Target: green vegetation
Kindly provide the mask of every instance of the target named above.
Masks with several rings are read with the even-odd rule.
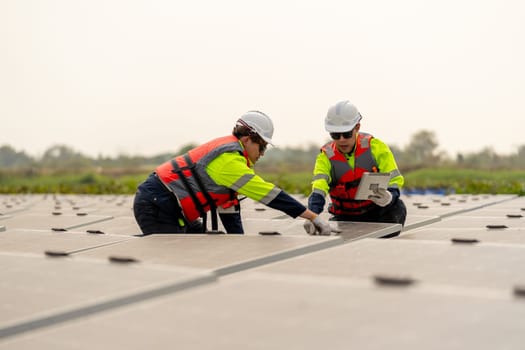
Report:
[[[426,168],[413,171],[408,173],[404,173],[405,181],[404,189],[408,191],[423,190],[439,190],[443,193],[474,194],[512,194],[525,195],[525,171],[514,170],[510,171],[505,170],[501,171],[489,171],[466,169],[436,169]],[[312,176],[310,172],[297,172],[295,173],[270,173],[262,175],[264,178],[277,184],[282,188],[291,193],[299,193],[307,195],[310,193],[310,183]]]
[[[427,169],[416,170],[405,174],[405,190],[440,190],[444,193],[486,194],[525,194],[525,171],[490,171],[463,169]],[[138,184],[148,176],[148,172],[142,172],[131,175],[106,175],[90,173],[80,174],[62,174],[21,176],[15,173],[0,175],[0,193],[71,193],[94,194],[133,194]],[[299,171],[297,172],[264,172],[258,173],[266,180],[272,182],[290,193],[309,195],[310,191],[311,171]]]
[[[139,175],[113,176],[90,173],[80,174],[65,174],[43,175],[20,176],[21,174],[14,173],[6,174],[0,174],[0,193],[69,193],[92,194],[130,194],[134,193],[139,183],[146,178],[146,174]]]
[[[183,154],[196,145],[187,144],[172,154],[161,154],[151,157],[121,155],[114,158],[100,156],[95,159],[83,155],[64,145],[56,145],[51,147],[39,158],[32,157],[7,145],[0,146],[0,193],[74,193],[97,194],[133,194],[138,184],[145,179],[156,166],[178,154]],[[525,145],[518,146],[515,153],[499,156],[488,147],[478,152],[467,154],[458,153],[454,159],[438,149],[438,144],[434,133],[430,131],[420,131],[414,135],[406,147],[402,149],[392,145],[390,147],[405,178],[405,191],[437,190],[441,193],[498,194],[514,194],[523,195],[525,191]],[[309,195],[310,189],[311,173],[320,145],[306,145],[301,148],[272,148],[256,165],[257,173],[267,180],[276,184],[290,193]]]
[[[405,187],[407,190],[420,188],[425,189],[445,189],[447,193],[480,194],[480,193],[493,194],[512,194],[525,195],[525,171],[521,170],[506,170],[496,171],[465,169],[428,168],[426,169],[421,169],[405,174]]]

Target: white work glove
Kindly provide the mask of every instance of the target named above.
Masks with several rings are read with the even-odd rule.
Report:
[[[305,220],[303,226],[306,232],[310,235],[314,235],[316,231],[315,226],[310,220]]]
[[[336,232],[338,231],[333,230],[329,224],[329,223],[322,219],[318,216],[316,216],[313,221],[307,220],[304,222],[303,226],[306,232],[311,235],[319,234],[320,235],[330,235],[332,231]]]
[[[378,188],[374,193],[374,194],[369,196],[368,199],[369,199],[379,206],[384,207],[391,203],[392,199],[392,194],[386,189],[382,188]]]

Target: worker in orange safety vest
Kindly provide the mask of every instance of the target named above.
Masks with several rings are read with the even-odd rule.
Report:
[[[274,130],[273,123],[267,115],[259,111],[249,111],[238,119],[233,129],[232,134],[214,139],[160,165],[138,188],[135,196],[133,209],[136,220],[144,234],[161,233],[188,233],[209,232],[206,226],[208,213],[211,213],[212,232],[218,230],[218,217],[228,233],[244,233],[240,212],[238,194],[242,195],[281,211],[294,218],[301,217],[312,224],[309,234],[331,235],[332,228],[328,223],[277,186],[264,180],[254,172],[253,166],[265,153],[267,146],[271,144]]]
[[[332,141],[324,145],[317,157],[313,171],[312,190],[308,200],[308,208],[318,214],[322,212],[326,203],[325,197],[329,195],[331,201],[328,210],[333,216],[330,220],[343,221],[358,221],[396,223],[404,225],[406,218],[406,206],[400,198],[400,190],[404,183],[404,179],[397,166],[394,156],[389,148],[385,143],[369,134],[360,132],[360,123],[362,116],[354,105],[348,101],[341,101],[329,108],[325,120],[325,129],[330,135]],[[390,173],[390,180],[387,188],[377,188],[374,193],[364,200],[355,200],[355,195],[362,176],[366,172]],[[305,222],[305,230],[312,230],[311,224]],[[396,236],[401,232],[397,232],[387,237]]]

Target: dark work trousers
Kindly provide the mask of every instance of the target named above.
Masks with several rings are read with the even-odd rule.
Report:
[[[404,225],[407,213],[406,207],[403,201],[398,198],[395,202],[390,205],[385,207],[375,206],[370,210],[363,214],[354,216],[344,215],[335,215],[329,220],[338,221],[372,222],[391,223],[397,223]],[[400,231],[381,237],[382,238],[390,238],[398,236]]]
[[[181,224],[180,220],[182,217],[180,208],[175,197],[162,183],[155,173],[153,173],[141,184],[140,184],[135,195],[133,208],[135,218],[144,235],[155,233],[202,233],[202,222],[198,221],[189,225]]]
[[[203,233],[203,220],[199,219],[190,223],[181,224],[182,215],[181,210],[175,197],[164,185],[154,172],[141,184],[140,184],[134,198],[134,216],[144,235],[155,233]],[[244,233],[239,206],[235,212],[219,213],[219,216],[224,227],[228,233],[242,234]],[[214,233],[210,231],[206,233]]]

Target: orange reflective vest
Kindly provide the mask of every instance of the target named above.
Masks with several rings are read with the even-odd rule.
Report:
[[[175,194],[186,220],[190,222],[205,216],[208,211],[212,210],[213,214],[212,221],[216,218],[216,208],[219,206],[226,207],[231,206],[236,198],[236,193],[227,187],[215,183],[207,173],[206,168],[210,162],[223,153],[228,152],[238,152],[246,158],[248,165],[248,158],[247,154],[240,144],[238,140],[234,135],[218,138],[197,147],[184,154],[164,163],[157,167],[156,172],[159,178],[166,186],[171,191]]]
[[[373,202],[369,200],[356,200],[354,199],[361,177],[364,172],[377,172],[377,164],[371,152],[370,145],[370,140],[374,137],[365,133],[359,133],[356,141],[357,145],[354,151],[355,166],[352,170],[345,155],[337,149],[335,142],[331,142],[322,147],[322,151],[326,154],[331,163],[331,177],[330,190],[331,204],[328,209],[331,214],[338,215],[360,215],[367,211],[373,206]]]

